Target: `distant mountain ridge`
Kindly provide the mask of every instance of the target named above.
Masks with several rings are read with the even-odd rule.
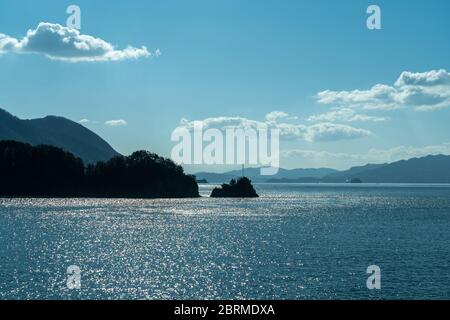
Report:
[[[349,179],[358,178],[367,183],[450,183],[450,156],[444,155],[430,155],[424,157],[398,161],[388,164],[371,167],[369,169],[353,174],[348,173],[344,178]],[[329,176],[323,179],[324,182],[329,181]]]
[[[96,134],[78,123],[62,117],[52,116],[36,119],[25,120],[17,118],[8,112],[0,108],[0,140],[13,140],[34,145],[38,145],[42,144],[56,146],[79,157],[86,163],[94,163],[100,161],[106,161],[120,154],[113,149],[108,143]]]
[[[272,176],[252,176],[258,169],[246,169],[245,175],[249,177],[256,182],[285,183],[342,183],[349,182],[353,180],[360,180],[364,183],[450,183],[450,156],[446,155],[430,155],[423,157],[397,161],[392,163],[378,164],[368,164],[364,166],[353,167],[348,170],[340,171],[325,168],[319,169],[294,169],[292,170],[280,169],[279,174]],[[234,178],[243,174],[238,171],[231,171],[223,174],[213,173],[201,173],[197,174],[197,178],[202,177],[213,183],[221,183],[230,177]],[[326,173],[328,169],[331,173]]]
[[[376,169],[386,166],[388,164],[365,164],[367,165],[353,167],[347,170],[341,171],[322,177],[321,181],[326,182],[347,182],[345,181],[350,180],[353,178],[358,178],[360,174]]]
[[[260,173],[260,168],[245,168],[244,171],[245,176],[249,178],[254,182],[265,182],[270,179],[278,179],[301,178],[320,178],[334,173],[338,173],[338,171],[334,169],[325,168],[311,169],[286,169],[280,168],[277,174],[272,176],[262,176]],[[227,183],[232,179],[236,179],[242,176],[242,170],[234,170],[223,173],[216,173],[200,172],[196,174],[197,179],[205,179],[209,182],[214,183]]]

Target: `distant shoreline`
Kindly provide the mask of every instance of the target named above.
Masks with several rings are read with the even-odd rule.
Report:
[[[285,187],[288,186],[311,187],[341,187],[345,189],[354,187],[363,189],[364,188],[373,187],[377,188],[388,187],[396,188],[409,187],[413,188],[415,187],[419,188],[428,187],[432,188],[439,187],[445,187],[450,188],[450,183],[362,183],[358,184],[344,183],[273,183],[262,182],[253,184],[256,186],[260,185]],[[110,199],[121,200],[177,200],[202,199],[218,199],[203,195],[186,197],[110,197],[77,196],[19,196],[5,196],[1,195],[0,200],[15,199],[87,199],[106,200]],[[208,184],[199,184],[204,186],[205,185],[214,187],[222,184],[219,183],[210,183]],[[264,199],[264,194],[260,197]]]
[[[357,183],[335,182],[282,182],[254,182],[255,185],[263,184],[278,185],[292,185],[296,184],[303,185],[340,185],[351,186],[372,185],[446,185],[450,186],[450,182],[443,183],[425,182],[367,182]]]

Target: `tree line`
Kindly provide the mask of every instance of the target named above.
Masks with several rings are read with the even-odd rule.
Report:
[[[137,151],[129,156],[117,156],[105,162],[99,162],[85,166],[82,160],[72,154],[54,146],[44,145],[33,146],[29,144],[13,141],[0,141],[0,196],[23,197],[76,197],[141,198],[165,198],[198,197],[198,186],[194,176],[185,174],[182,167],[176,164],[171,160],[147,151]]]

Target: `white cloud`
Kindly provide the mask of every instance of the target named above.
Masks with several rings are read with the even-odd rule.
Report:
[[[306,126],[306,132],[304,136],[304,140],[312,142],[315,141],[327,141],[346,140],[360,138],[370,136],[372,133],[368,130],[357,128],[352,127],[348,125],[339,124],[331,123],[321,123],[310,126]]]
[[[81,119],[77,122],[81,124],[86,124],[90,123],[90,120],[88,119]]]
[[[0,53],[14,49],[19,43],[18,40],[1,33],[0,34]]]
[[[395,85],[399,87],[407,85],[431,86],[442,85],[450,85],[450,73],[443,69],[440,70],[433,70],[426,72],[421,73],[403,72],[400,76],[398,80],[396,81]]]
[[[308,121],[316,122],[321,121],[331,122],[342,121],[347,122],[364,121],[381,122],[389,119],[385,117],[379,117],[362,114],[357,114],[353,109],[347,108],[333,108],[332,111],[325,113],[317,115],[309,116]]]
[[[318,102],[324,104],[337,104],[345,108],[382,109],[393,109],[405,107],[411,107],[419,111],[433,110],[450,106],[450,73],[443,69],[439,70],[433,70],[421,73],[403,72],[399,77],[393,86],[384,84],[377,84],[367,90],[337,91],[326,90],[318,93],[316,96]]]
[[[269,121],[277,121],[279,119],[285,118],[289,116],[290,115],[286,113],[281,111],[272,111],[266,115],[266,120]]]
[[[437,155],[439,154],[450,155],[450,142],[442,143],[442,144],[419,147],[405,146],[400,146],[388,149],[371,149],[366,153],[335,153],[324,151],[304,150],[298,149],[282,151],[281,155],[286,158],[291,158],[307,160],[316,160],[317,162],[334,163],[338,160],[342,160],[353,165],[359,165],[369,163],[388,163],[418,157],[423,157],[429,155]]]
[[[352,127],[348,125],[325,122],[312,125],[285,123],[280,123],[273,120],[262,121],[252,120],[241,117],[215,117],[198,121],[190,121],[186,119],[181,119],[179,128],[186,128],[192,130],[195,124],[201,124],[204,130],[211,128],[215,128],[223,130],[228,128],[245,129],[257,129],[261,128],[268,129],[276,129],[280,130],[280,137],[286,139],[297,139],[310,142],[319,141],[330,141],[354,139],[370,136],[372,133],[368,130]],[[283,118],[290,115],[283,113]],[[269,116],[268,119],[274,119]]]
[[[359,107],[367,109],[389,109],[396,108],[399,104],[395,101],[397,92],[394,88],[384,85],[379,84],[374,86],[370,90],[336,91],[327,90],[318,93],[316,97],[319,103],[326,104],[337,104],[349,107]]]
[[[106,125],[111,127],[124,126],[128,124],[125,120],[120,119],[118,120],[109,120],[105,122],[105,126]]]
[[[267,128],[267,123],[240,117],[227,117],[223,116],[219,117],[207,118],[203,120],[190,121],[186,119],[182,119],[180,122],[180,127],[186,128],[190,130],[193,129],[196,123],[203,125],[203,129],[214,128],[224,129],[229,128],[253,129],[262,128]]]
[[[42,54],[51,59],[74,62],[116,61],[130,59],[137,59],[143,57],[147,57],[151,55],[145,46],[138,48],[129,46],[121,50],[116,49],[113,45],[101,39],[88,35],[81,34],[78,30],[51,23],[41,22],[36,29],[28,31],[25,37],[19,40],[0,33],[0,52],[27,53],[33,53]]]

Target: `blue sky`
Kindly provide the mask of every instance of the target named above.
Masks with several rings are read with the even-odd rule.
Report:
[[[0,56],[0,107],[22,118],[41,117],[50,114],[60,115],[76,121],[88,119],[84,124],[104,138],[120,152],[126,154],[138,149],[147,149],[169,157],[173,144],[169,137],[182,119],[207,121],[218,117],[231,118],[239,124],[246,120],[264,122],[267,114],[277,110],[283,112],[277,122],[288,124],[298,131],[297,136],[282,138],[281,167],[323,167],[345,168],[358,164],[389,161],[432,153],[450,153],[450,117],[448,72],[450,68],[450,1],[444,1],[219,1],[38,1],[2,0],[0,4],[0,34],[20,41],[29,29],[36,30],[41,21],[65,27],[67,17],[66,8],[73,3],[82,8],[81,34],[99,38],[121,50],[131,46],[138,51],[144,45],[148,51],[148,56],[102,61],[71,61],[49,58],[40,46],[41,54],[4,48]],[[382,14],[382,30],[368,30],[366,26],[366,9],[371,3],[380,6]],[[126,125],[111,126],[104,123],[110,120],[124,120]],[[201,167],[189,167],[188,171],[228,169]],[[404,71],[412,72],[399,80]],[[155,55],[157,48],[162,52],[160,56]],[[320,135],[331,128],[332,132]]]

